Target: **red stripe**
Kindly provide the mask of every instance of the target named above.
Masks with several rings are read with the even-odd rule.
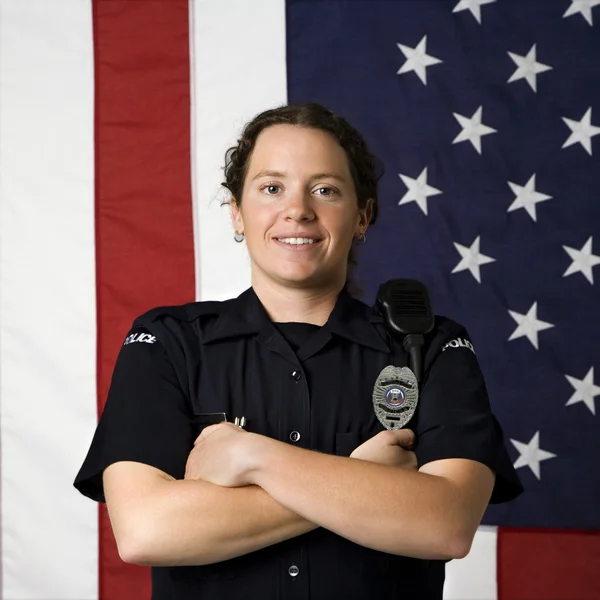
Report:
[[[102,412],[117,353],[134,318],[151,307],[192,301],[194,297],[194,260],[190,160],[190,105],[188,0],[93,0],[95,60],[96,210],[98,410]],[[125,564],[119,558],[105,507],[100,508],[100,600],[140,600],[150,598],[149,569]]]
[[[498,600],[598,600],[600,596],[600,532],[596,531],[502,528],[498,529]]]

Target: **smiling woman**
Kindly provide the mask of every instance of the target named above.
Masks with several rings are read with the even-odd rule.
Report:
[[[378,214],[376,162],[358,131],[322,105],[283,106],[260,114],[246,126],[236,146],[226,153],[225,186],[231,194],[230,211],[236,240],[245,239],[251,262],[252,286],[235,299],[156,308],[136,319],[118,358],[106,406],[87,457],[74,483],[83,494],[106,503],[121,558],[127,562],[152,566],[154,600],[205,598],[344,598],[348,600],[407,598],[442,600],[446,560],[466,556],[487,503],[510,500],[522,490],[502,442],[502,432],[490,408],[483,378],[463,326],[437,316],[424,366],[418,407],[405,429],[387,431],[374,413],[373,388],[390,363],[408,369],[408,353],[383,330],[381,315],[348,292],[348,269],[354,241],[361,239]],[[241,415],[247,420],[245,429],[236,426]]]
[[[339,290],[345,282],[350,283],[350,270],[355,264],[352,248],[354,240],[365,241],[367,227],[376,222],[378,211],[378,197],[377,182],[383,171],[376,157],[370,152],[362,135],[344,119],[318,103],[294,106],[284,106],[261,113],[245,126],[237,145],[227,151],[224,186],[231,192],[231,215],[237,238],[245,237],[252,264],[253,287],[262,279],[268,280],[270,285],[301,287],[314,290],[324,286]]]

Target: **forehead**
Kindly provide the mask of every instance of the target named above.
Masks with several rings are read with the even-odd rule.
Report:
[[[248,172],[250,176],[264,169],[275,170],[285,172],[304,172],[308,173],[333,172],[343,177],[350,177],[350,171],[346,153],[334,136],[328,132],[318,129],[288,125],[275,125],[267,128],[259,134],[251,157]]]

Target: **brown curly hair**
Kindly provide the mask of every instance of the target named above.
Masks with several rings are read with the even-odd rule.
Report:
[[[370,225],[375,223],[379,211],[378,182],[383,174],[383,165],[369,149],[361,133],[343,118],[324,106],[316,103],[285,105],[262,112],[246,124],[236,145],[229,148],[226,153],[224,170],[225,180],[222,184],[231,194],[233,200],[239,208],[242,201],[242,192],[252,153],[259,134],[268,127],[283,124],[322,130],[333,135],[347,155],[360,209],[365,208],[370,197],[373,201]],[[356,266],[356,260],[352,248],[348,258],[349,273],[351,268]]]

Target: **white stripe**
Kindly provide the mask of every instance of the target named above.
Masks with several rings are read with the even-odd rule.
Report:
[[[446,582],[444,590],[444,600],[497,600],[497,528],[481,526],[476,534],[472,548],[468,556],[463,559],[451,561],[446,567]]]
[[[71,484],[87,450],[97,419],[96,413],[93,128],[93,57],[91,0],[0,0],[0,119],[0,196],[2,200],[0,220],[0,374],[3,597],[8,600],[92,599],[98,596],[97,505],[77,493]]]
[[[224,155],[227,148],[235,143],[242,126],[257,113],[287,102],[285,15],[285,0],[264,0],[253,2],[245,0],[191,0],[191,23],[193,123],[193,161],[197,299],[223,299],[233,297],[250,285],[250,271],[245,244],[235,244],[228,208],[219,205],[227,196],[220,190],[223,174]]]

